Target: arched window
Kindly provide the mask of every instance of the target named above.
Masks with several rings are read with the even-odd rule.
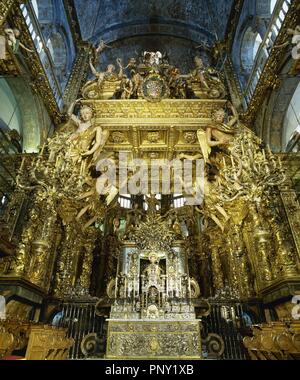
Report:
[[[50,24],[53,22],[54,16],[54,12],[53,1],[51,0],[31,0],[31,3],[35,13],[36,17],[41,24]]]
[[[285,117],[283,127],[283,146],[284,150],[288,151],[292,151],[296,152],[300,150],[300,91],[300,82],[295,91],[288,108]]]
[[[262,42],[262,39],[259,33],[257,33],[254,43],[253,52],[253,62],[255,59],[259,49]]]
[[[10,87],[7,82],[4,78],[0,78],[0,100],[1,98],[0,107],[0,128],[10,130],[16,130],[20,135],[22,132],[22,121],[18,103]]]
[[[63,319],[63,312],[61,311],[59,312],[57,312],[54,316],[52,320],[52,323],[51,323],[53,326],[60,327],[62,319]]]
[[[271,0],[270,3],[270,14],[272,14],[276,6],[277,0]]]
[[[4,296],[0,295],[0,320],[2,319],[6,319],[6,302]]]
[[[253,31],[252,27],[249,27],[246,31],[244,35],[241,47],[241,61],[242,71],[244,74],[249,75],[252,69],[260,46],[262,42],[262,38],[259,33]]]
[[[67,67],[67,47],[65,41],[64,35],[62,33],[58,32],[53,32],[50,36],[47,42],[47,48],[48,48],[53,61],[56,74],[59,80],[63,83],[65,78]]]

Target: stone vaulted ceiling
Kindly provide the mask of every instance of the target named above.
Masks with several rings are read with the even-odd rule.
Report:
[[[81,28],[83,39],[96,43],[101,38],[108,42],[113,42],[139,36],[156,35],[171,36],[192,41],[196,43],[201,42],[210,42],[214,40],[216,35],[220,39],[224,36],[230,13],[234,0],[75,0],[75,5]]]

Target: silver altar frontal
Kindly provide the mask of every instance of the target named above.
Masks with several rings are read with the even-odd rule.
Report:
[[[107,359],[171,359],[175,360],[194,359],[201,359],[200,323],[196,320],[185,321],[151,320],[109,320],[108,330],[107,355]]]

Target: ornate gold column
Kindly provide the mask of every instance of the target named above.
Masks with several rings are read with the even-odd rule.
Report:
[[[95,247],[95,241],[97,236],[97,232],[94,227],[90,227],[88,231],[85,236],[85,239],[83,243],[83,248],[84,246],[85,252],[84,259],[82,269],[82,273],[79,280],[81,289],[87,294],[89,294],[90,285],[91,281],[92,266],[93,262],[93,251]]]
[[[251,216],[252,222],[252,230],[255,241],[256,250],[255,255],[252,259],[253,263],[255,267],[255,272],[257,277],[259,290],[269,285],[273,279],[273,275],[269,258],[271,235],[267,225],[266,226],[266,221],[263,222],[261,215],[257,213],[257,208],[255,204],[251,203],[249,206],[249,211]]]
[[[63,233],[63,238],[61,243],[57,266],[57,271],[55,275],[55,281],[54,294],[57,296],[61,296],[69,294],[75,284],[76,268],[74,268],[74,262],[79,257],[80,247],[77,243],[77,227],[75,222],[65,225]]]
[[[40,214],[39,203],[35,200],[29,213],[29,217],[27,223],[24,224],[23,228],[23,232],[21,236],[21,240],[17,248],[15,257],[15,261],[12,265],[12,270],[13,274],[19,277],[26,277],[28,270],[30,266],[31,248],[32,243],[33,239],[38,233],[38,226],[41,225],[39,220]]]
[[[251,280],[250,275],[249,264],[247,258],[245,246],[243,241],[243,237],[241,231],[241,225],[234,224],[230,226],[230,237],[229,237],[231,245],[231,253],[233,266],[232,269],[232,276],[233,284],[236,288],[241,298],[250,298],[253,294],[253,290],[251,286]]]
[[[296,259],[294,254],[292,245],[287,241],[286,236],[284,232],[279,225],[274,223],[271,223],[273,230],[274,235],[276,239],[276,265],[275,265],[278,270],[278,274],[284,277],[288,277],[292,276],[292,277],[298,274]]]
[[[221,263],[219,249],[219,245],[217,241],[212,239],[212,236],[211,238],[211,243],[210,247],[211,251],[212,269],[213,273],[213,282],[215,290],[216,291],[217,291],[224,288],[225,284],[224,283],[224,276]]]
[[[229,271],[229,285],[231,289],[235,294],[239,293],[239,289],[238,272],[239,268],[237,267],[235,245],[233,241],[233,238],[230,233],[227,237],[227,252]]]
[[[299,223],[300,219],[300,206],[295,191],[291,189],[285,189],[280,192],[281,197],[286,213],[286,214],[290,227],[294,240],[298,255],[298,262],[300,259],[300,227]]]
[[[52,273],[49,273],[49,270],[52,266],[52,262],[50,262],[50,258],[52,253],[55,248],[55,241],[57,230],[55,227],[57,220],[57,214],[50,199],[49,201],[48,199],[42,208],[42,217],[40,218],[40,222],[42,225],[42,229],[38,239],[34,240],[32,244],[32,248],[31,253],[32,256],[28,273],[27,275],[30,281],[36,285],[44,289],[49,287],[51,277]]]

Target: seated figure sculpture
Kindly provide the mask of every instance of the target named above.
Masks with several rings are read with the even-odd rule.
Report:
[[[220,75],[216,70],[211,67],[205,67],[203,60],[198,56],[194,57],[195,69],[187,76],[196,97],[203,98],[211,98],[215,99],[220,98],[224,98],[226,93],[224,85],[219,77]]]

